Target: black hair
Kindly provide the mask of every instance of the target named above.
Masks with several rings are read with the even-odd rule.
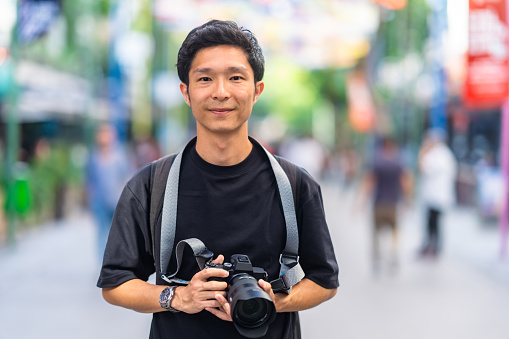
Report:
[[[178,54],[177,65],[178,76],[183,83],[189,86],[189,72],[193,61],[196,55],[201,49],[222,45],[228,45],[237,47],[243,50],[252,69],[253,69],[255,82],[261,81],[264,74],[264,56],[256,38],[252,32],[242,27],[239,27],[235,22],[229,21],[211,20],[204,24],[191,30],[182,44]]]

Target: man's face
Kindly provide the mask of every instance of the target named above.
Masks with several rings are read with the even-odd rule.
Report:
[[[264,84],[260,81],[255,84],[253,71],[244,52],[240,48],[226,45],[204,48],[197,53],[191,65],[189,73],[189,86],[181,82],[180,89],[186,102],[191,108],[197,123],[198,133],[228,134],[237,132],[243,129],[247,130],[247,121],[252,111],[252,107],[263,90]]]

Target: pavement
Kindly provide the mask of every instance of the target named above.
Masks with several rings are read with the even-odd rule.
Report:
[[[509,339],[509,259],[500,257],[500,242],[497,226],[483,224],[473,209],[457,207],[446,214],[444,221],[444,252],[438,260],[419,260],[416,255],[422,236],[422,211],[418,203],[401,211],[399,257],[399,264],[396,269],[387,262],[377,274],[372,270],[370,258],[370,212],[356,204],[355,190],[329,184],[322,184],[325,209],[339,264],[341,285],[335,298],[313,309],[300,312],[303,338],[381,339],[418,339],[422,338],[453,339]],[[49,338],[53,339],[84,338],[148,338],[151,316],[109,305],[103,300],[99,289],[95,287],[100,265],[95,255],[95,231],[89,213],[76,211],[64,221],[40,225],[20,234],[14,246],[0,247],[0,339]]]

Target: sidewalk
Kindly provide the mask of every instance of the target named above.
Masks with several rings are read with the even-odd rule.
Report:
[[[397,272],[384,271],[378,276],[373,276],[370,264],[370,221],[368,213],[354,209],[351,203],[352,192],[340,192],[335,188],[322,185],[327,216],[341,270],[340,275],[341,286],[335,298],[316,308],[301,312],[303,338],[380,339],[417,339],[421,338],[454,339],[505,339],[509,338],[509,259],[500,260],[497,228],[480,226],[473,212],[467,209],[457,209],[447,215],[445,222],[445,251],[438,261],[418,261],[415,254],[420,243],[421,231],[420,211],[417,207],[402,214],[401,233],[400,266]],[[15,248],[0,248],[0,337],[9,339],[48,338],[55,339],[148,338],[151,315],[142,314],[112,306],[103,301],[99,289],[95,287],[100,264],[95,257],[95,235],[90,216],[80,213],[61,223],[44,225],[21,236]]]
[[[57,339],[128,338],[148,338],[151,315],[141,314],[109,305],[102,299],[100,289],[95,287],[99,270],[99,262],[95,256],[95,233],[90,217],[86,214],[74,216],[64,222],[44,225],[21,236],[14,248],[0,248],[0,338],[12,339],[45,338]]]
[[[458,207],[446,215],[444,222],[444,253],[438,260],[418,260],[416,253],[421,243],[422,213],[418,207],[401,213],[399,270],[394,273],[387,269],[377,276],[372,275],[370,256],[371,226],[369,214],[356,211],[352,202],[354,192],[340,193],[333,188],[324,188],[325,206],[338,260],[340,264],[340,288],[335,298],[317,308],[301,312],[304,338],[381,339],[477,339],[481,338],[500,339],[509,339],[509,258],[499,260],[499,237],[496,227],[481,226],[474,211]]]

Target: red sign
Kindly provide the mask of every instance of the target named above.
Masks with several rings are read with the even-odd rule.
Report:
[[[467,74],[465,88],[465,98],[468,104],[475,106],[500,106],[509,96],[508,28],[507,23],[506,0],[469,0],[469,42]]]

